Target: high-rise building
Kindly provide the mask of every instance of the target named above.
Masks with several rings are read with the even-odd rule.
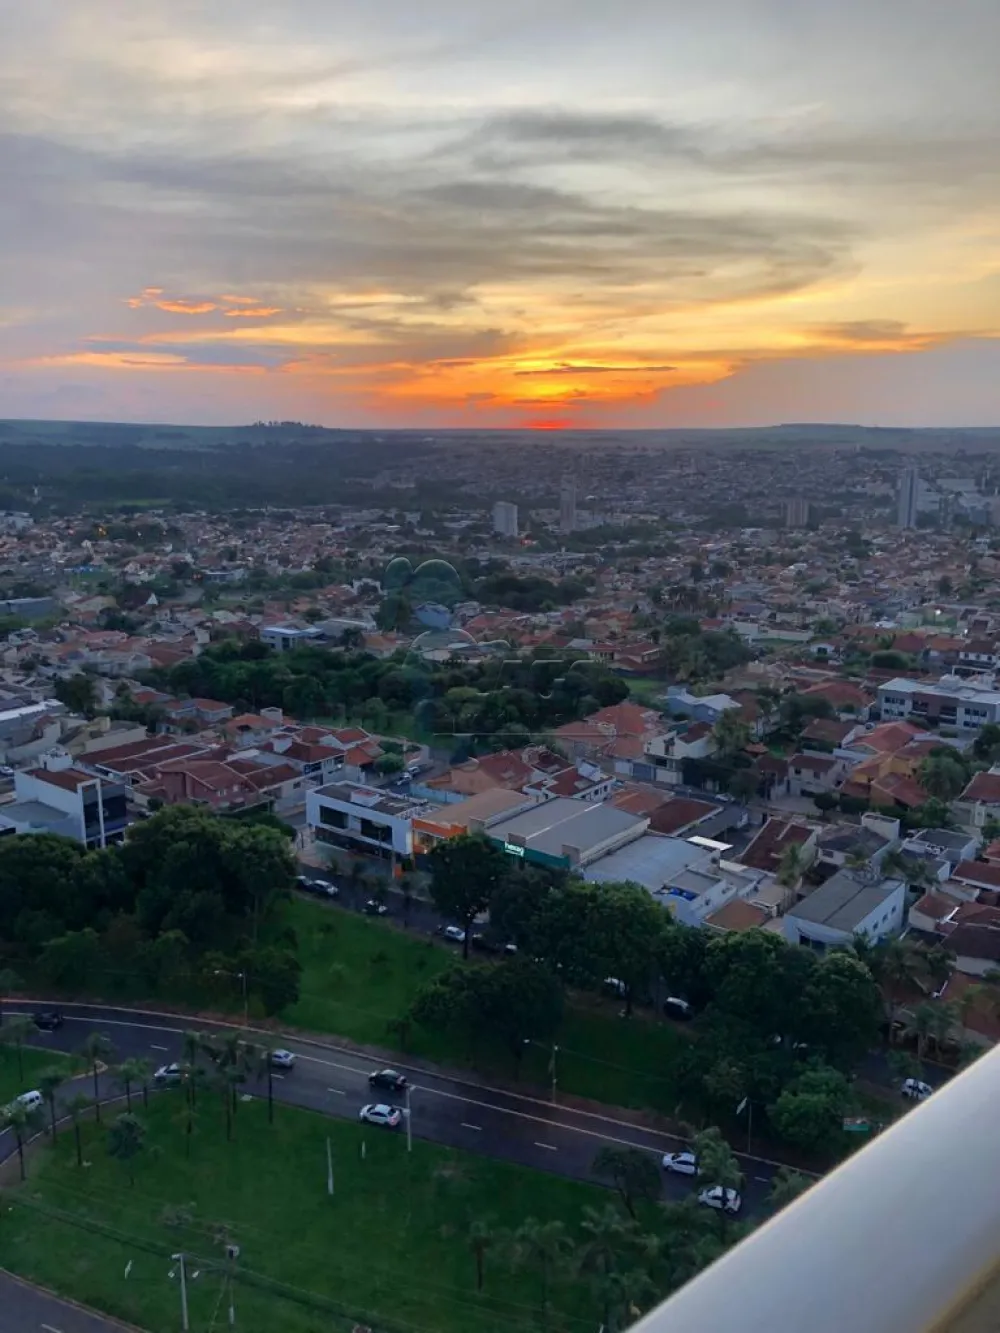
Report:
[[[493,522],[494,532],[500,536],[516,538],[519,534],[518,525],[518,505],[509,502],[497,501],[493,509]]]
[[[900,477],[898,495],[897,522],[899,527],[905,529],[916,528],[920,485],[919,473],[915,467],[906,467]]]
[[[577,518],[576,513],[576,483],[574,477],[565,477],[562,482],[560,494],[560,528],[562,532],[569,533],[575,530]]]
[[[801,497],[789,498],[785,503],[786,517],[786,527],[791,528],[802,528],[808,526],[810,515],[810,501]]]

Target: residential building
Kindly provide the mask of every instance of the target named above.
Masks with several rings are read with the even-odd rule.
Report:
[[[44,728],[45,724],[66,715],[67,707],[55,699],[48,699],[35,703],[21,704],[0,709],[0,750],[6,762],[8,753],[28,744],[36,738],[39,726]]]
[[[321,640],[325,637],[323,628],[315,626],[301,627],[292,625],[283,624],[268,626],[260,630],[260,640],[280,652],[287,652],[299,647]]]
[[[15,800],[0,807],[0,836],[16,833],[52,832],[72,838],[90,848],[98,848],[123,839],[129,820],[126,804],[126,788],[121,784],[107,781],[74,767],[69,756],[57,754],[47,757],[44,766],[15,773]]]
[[[493,526],[495,534],[507,538],[517,538],[519,534],[518,525],[518,506],[513,503],[502,501],[497,501],[493,509]]]
[[[783,919],[784,936],[791,944],[800,944],[821,952],[838,946],[849,945],[855,936],[864,935],[872,944],[898,933],[904,924],[907,888],[903,880],[883,878],[844,867],[787,911]]]
[[[900,677],[894,678],[878,687],[878,705],[883,720],[908,719],[918,722],[925,719],[934,719],[939,725],[953,727],[966,731],[978,731],[984,724],[1000,722],[1000,692],[991,685],[982,685],[953,676],[945,676],[936,683],[926,683]]]
[[[560,491],[560,530],[566,534],[571,533],[577,528],[577,514],[576,509],[577,499],[575,478],[571,476],[565,476],[562,481]]]
[[[802,822],[770,816],[763,826],[740,855],[736,858],[741,864],[774,875],[781,871],[783,862],[790,847],[797,848],[800,868],[803,872],[815,857],[820,828]]]
[[[810,501],[802,497],[792,497],[785,502],[785,510],[786,528],[802,528],[807,527],[809,523],[811,506]]]
[[[963,823],[972,828],[981,829],[988,818],[1000,819],[1000,767],[995,766],[987,772],[976,773],[964,789],[955,805],[956,815],[963,816]]]
[[[920,490],[920,478],[916,467],[906,467],[900,475],[897,493],[897,525],[902,529],[914,529],[917,524]]]

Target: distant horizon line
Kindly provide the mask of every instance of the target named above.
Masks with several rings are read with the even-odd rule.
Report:
[[[635,427],[629,426],[561,426],[557,428],[527,425],[492,426],[368,425],[325,425],[318,423],[290,420],[273,422],[189,423],[164,420],[62,417],[0,417],[0,426],[34,426],[143,427],[184,431],[226,431],[299,428],[307,430],[344,433],[447,435],[533,434],[562,436],[627,435],[638,436],[692,434],[746,434],[773,431],[855,431],[917,434],[947,431],[979,435],[1000,432],[1000,420],[994,425],[968,425],[950,424],[918,426],[899,424],[869,424],[852,421],[818,421],[776,422],[756,425]]]

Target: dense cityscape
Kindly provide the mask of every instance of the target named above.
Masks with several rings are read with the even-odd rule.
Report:
[[[0,2],[0,1333],[994,1333],[1000,1326],[1000,409],[1000,9],[995,0],[796,0],[637,0],[624,14],[599,0],[158,2]]]

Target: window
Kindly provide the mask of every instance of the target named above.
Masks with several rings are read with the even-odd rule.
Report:
[[[320,806],[319,814],[320,822],[330,827],[341,829],[346,829],[348,824],[348,816],[343,812],[324,806]]]

